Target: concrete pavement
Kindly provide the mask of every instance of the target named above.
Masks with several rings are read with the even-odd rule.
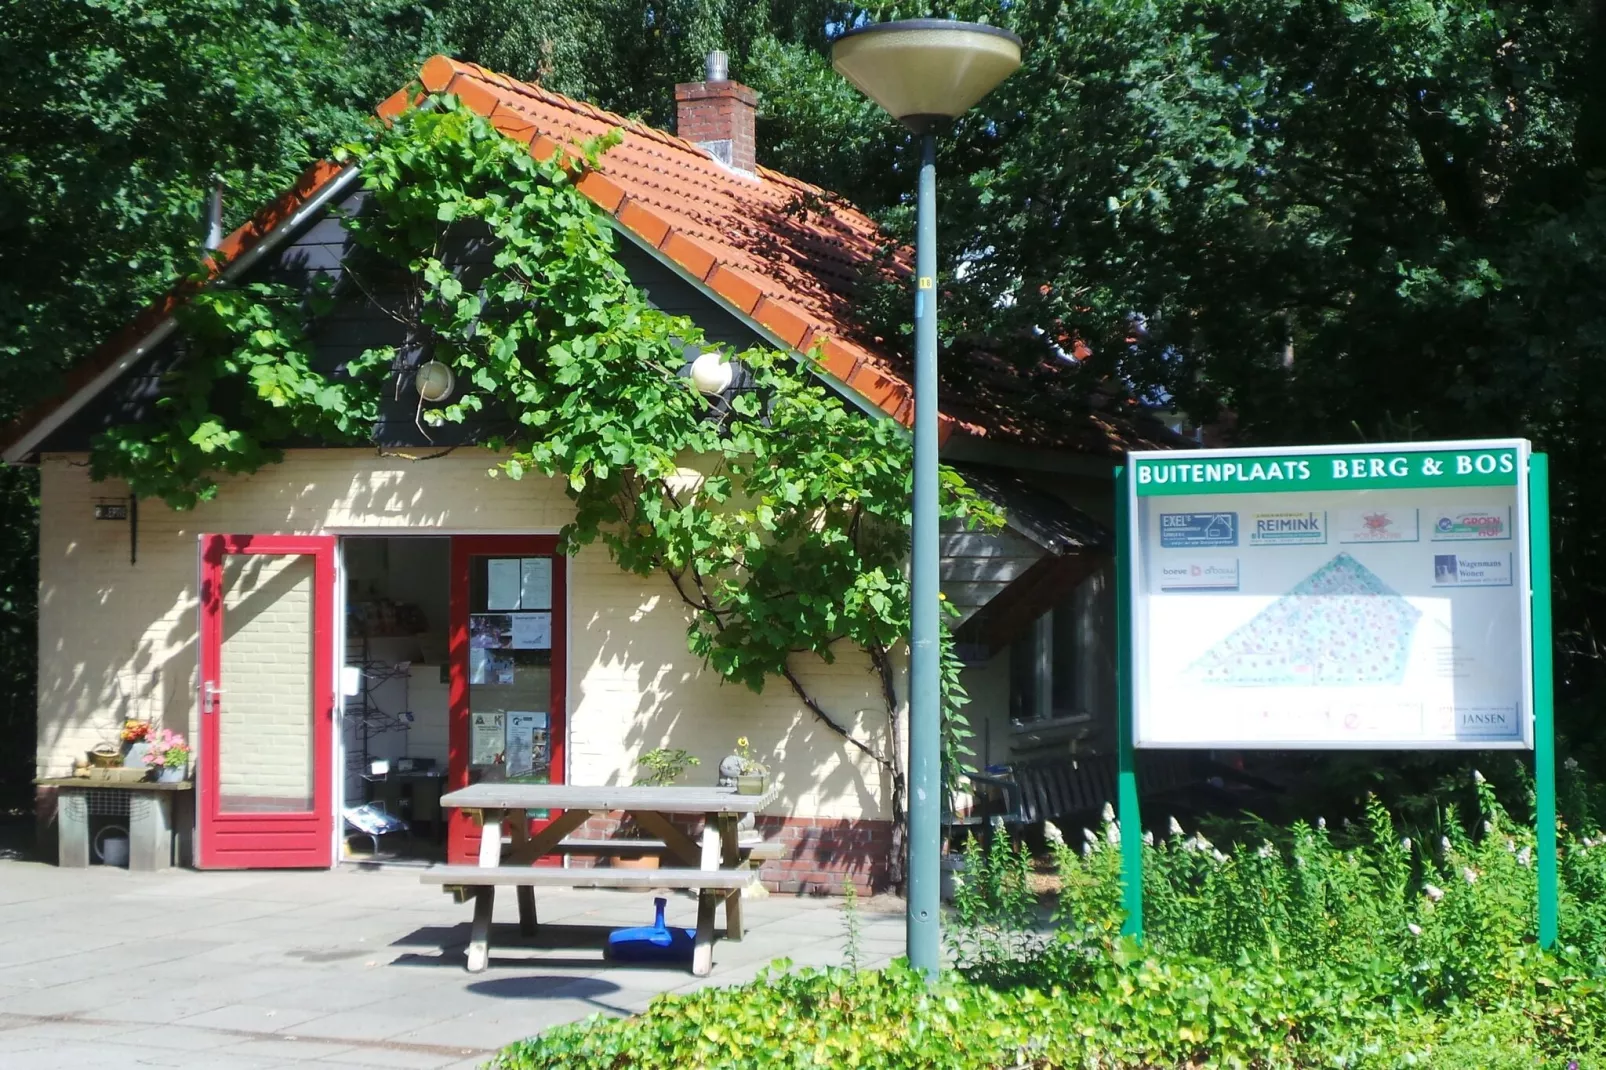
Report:
[[[471,908],[419,883],[416,869],[342,867],[332,872],[234,872],[142,874],[104,867],[72,871],[26,861],[0,861],[0,1067],[10,1070],[171,1067],[247,1070],[305,1067],[467,1068],[482,1065],[499,1047],[560,1022],[640,1011],[655,994],[745,982],[773,959],[787,956],[800,965],[838,965],[844,962],[845,928],[839,901],[775,896],[745,901],[746,939],[716,942],[713,976],[699,981],[683,970],[606,966],[599,950],[608,928],[651,923],[652,895],[599,890],[555,891],[537,896],[543,934],[532,944],[519,939],[513,894],[498,895],[491,965],[477,976],[462,969]],[[903,951],[903,915],[861,910],[861,965],[879,966]],[[670,894],[669,923],[694,926],[696,900],[685,894]]]

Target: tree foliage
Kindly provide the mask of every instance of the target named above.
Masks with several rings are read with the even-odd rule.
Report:
[[[1015,340],[1014,357],[1026,367],[1043,359],[1045,339],[1075,336],[1092,346],[1091,373],[1120,376],[1148,397],[1176,401],[1202,420],[1229,412],[1240,441],[1289,443],[1527,435],[1553,456],[1558,615],[1565,681],[1575,694],[1600,683],[1600,606],[1606,606],[1606,503],[1585,491],[1606,439],[1606,307],[1595,297],[1606,283],[1606,73],[1606,27],[1595,6],[1455,0],[1294,2],[1290,0],[968,0],[939,6],[867,4],[864,18],[944,13],[1009,25],[1026,40],[1024,66],[940,141],[940,239],[946,289],[943,336]],[[818,49],[777,39],[752,77],[763,101],[760,158],[874,208],[895,232],[911,233],[912,139],[842,88]],[[876,304],[885,334],[907,329],[906,301]]]

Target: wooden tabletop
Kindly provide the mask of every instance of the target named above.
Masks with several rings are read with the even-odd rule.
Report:
[[[440,806],[450,809],[515,810],[548,809],[601,811],[647,811],[663,813],[758,813],[770,807],[779,795],[774,784],[762,795],[739,795],[735,788],[678,786],[660,787],[622,786],[593,786],[494,782],[477,784],[453,791],[441,797]]]
[[[37,786],[44,786],[110,790],[119,791],[190,791],[195,785],[190,781],[167,782],[149,781],[114,781],[98,780],[82,777],[49,777],[36,779],[32,782]]]

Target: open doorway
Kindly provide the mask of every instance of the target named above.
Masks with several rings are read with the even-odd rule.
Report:
[[[450,711],[449,659],[451,538],[427,536],[363,537],[343,539],[346,617],[342,733],[343,754],[341,859],[347,861],[434,861],[445,857],[446,823],[439,802],[448,775]]]

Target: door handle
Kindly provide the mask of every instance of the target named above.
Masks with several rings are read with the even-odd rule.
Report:
[[[215,713],[218,697],[224,691],[212,681],[206,681],[202,687],[202,713]]]

